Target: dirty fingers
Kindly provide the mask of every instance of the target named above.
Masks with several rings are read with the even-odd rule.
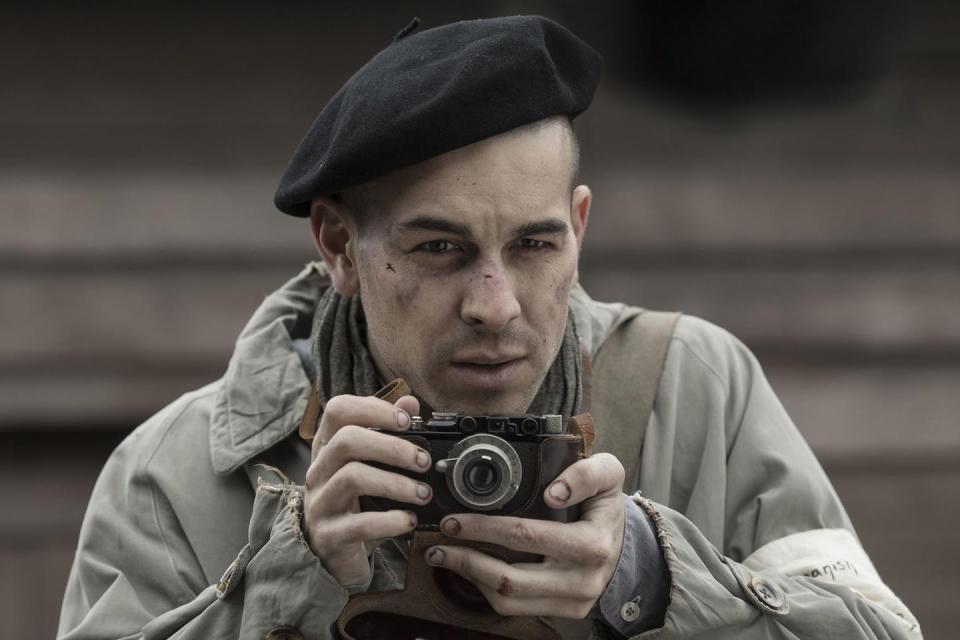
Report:
[[[377,398],[342,395],[332,398],[327,404],[312,446],[312,462],[306,473],[303,529],[308,544],[334,578],[344,587],[365,583],[369,577],[369,555],[379,540],[409,533],[418,523],[414,512],[400,509],[364,512],[359,507],[360,496],[378,497],[416,505],[426,504],[433,497],[429,485],[400,474],[375,467],[368,463],[373,462],[423,473],[430,467],[430,456],[421,448],[405,440],[374,430],[401,431],[410,427],[410,416],[419,412],[419,402],[411,396],[402,397],[394,404]]]

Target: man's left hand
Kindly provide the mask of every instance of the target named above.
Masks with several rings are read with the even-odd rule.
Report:
[[[618,563],[623,539],[624,517],[622,490],[624,471],[618,459],[610,454],[599,453],[570,465],[544,492],[544,501],[550,508],[561,508],[582,503],[581,519],[577,522],[563,523],[536,519],[475,514],[455,514],[445,517],[441,523],[442,532],[460,539],[498,544],[515,550],[543,555],[543,562],[510,564],[474,549],[447,545],[433,546],[425,552],[427,562],[456,572],[477,586],[496,612],[506,616],[551,616],[582,619],[586,617],[604,591]]]

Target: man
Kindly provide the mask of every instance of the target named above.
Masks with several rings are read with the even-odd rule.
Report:
[[[454,539],[494,542],[544,556],[544,562],[510,564],[474,549],[446,543],[425,550],[423,560],[471,580],[499,614],[586,620],[593,628],[560,625],[567,636],[633,637],[653,629],[658,637],[819,638],[920,638],[910,611],[880,581],[821,469],[782,409],[752,355],[731,335],[697,318],[680,317],[669,341],[649,420],[633,423],[633,399],[648,345],[637,338],[638,309],[593,302],[576,283],[578,255],[589,219],[591,192],[577,181],[578,150],[570,120],[589,106],[600,73],[597,53],[560,26],[536,16],[455,23],[412,35],[409,28],[353,77],[327,105],[297,150],[276,194],[279,209],[309,219],[323,264],[312,265],[264,302],[241,335],[225,377],[176,401],[132,433],[109,460],[93,493],[63,606],[59,635],[66,638],[334,637],[336,619],[351,595],[398,588],[408,551],[402,537],[417,525],[411,510],[360,511],[359,496],[378,496],[417,506],[432,500],[430,485],[386,469],[426,472],[434,462],[428,452],[387,432],[408,430],[413,416],[430,408],[483,414],[579,412],[592,374],[600,450],[566,468],[543,493],[548,507],[583,506],[580,521],[568,523],[472,514],[450,514],[441,528]],[[295,433],[314,393],[322,408],[311,443]],[[401,376],[414,391],[393,403],[373,396],[379,386]]]

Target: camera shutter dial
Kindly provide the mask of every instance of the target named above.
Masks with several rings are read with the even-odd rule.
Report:
[[[436,470],[444,474],[451,493],[459,501],[471,509],[483,511],[497,509],[506,504],[519,490],[522,473],[520,460],[516,451],[505,439],[489,434],[477,434],[466,437],[456,444],[450,451],[451,458],[438,461],[435,466]]]

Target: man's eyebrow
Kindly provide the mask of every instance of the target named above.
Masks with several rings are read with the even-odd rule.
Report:
[[[524,237],[545,234],[555,234],[566,233],[569,228],[568,224],[564,221],[555,219],[546,219],[548,220],[537,221],[525,224],[518,227],[514,230],[513,237]]]
[[[397,224],[396,227],[398,231],[403,232],[417,230],[433,231],[466,237],[472,236],[470,228],[466,225],[441,218],[425,215],[420,215]]]
[[[396,224],[397,230],[401,232],[420,230],[432,231],[465,237],[470,237],[472,234],[470,228],[466,225],[441,218],[425,215],[420,215]],[[544,220],[527,223],[515,228],[511,237],[523,237],[546,234],[559,234],[566,233],[569,228],[568,224],[564,221],[551,218]]]

